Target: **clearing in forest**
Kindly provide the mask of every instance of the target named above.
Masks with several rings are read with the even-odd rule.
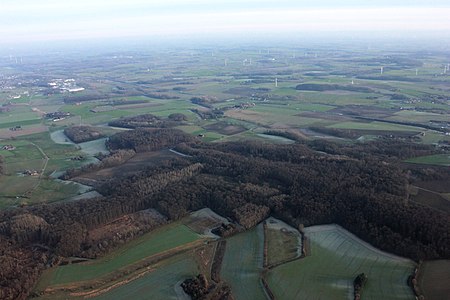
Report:
[[[217,239],[217,236],[211,233],[211,230],[219,226],[223,223],[224,224],[229,224],[230,222],[225,218],[217,214],[209,208],[205,208],[194,212],[190,214],[190,216],[186,218],[184,224],[192,230],[197,233],[209,236]]]
[[[285,223],[272,217],[271,217],[266,220],[265,231],[265,235],[267,247],[267,265],[272,266],[300,257],[302,253],[302,240],[299,231]]]

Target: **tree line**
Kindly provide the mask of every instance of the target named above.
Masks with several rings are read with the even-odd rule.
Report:
[[[3,161],[3,156],[0,155],[0,176],[4,174]]]
[[[107,147],[112,150],[123,149],[132,149],[137,152],[141,152],[152,151],[164,148],[166,148],[179,143],[187,143],[194,142],[196,138],[178,129],[159,128],[155,129],[145,128],[137,128],[136,130],[121,132],[110,137],[106,143]]]

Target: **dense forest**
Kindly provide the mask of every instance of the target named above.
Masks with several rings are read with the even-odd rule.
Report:
[[[135,130],[118,133],[109,138],[107,145],[111,150],[126,149],[131,149],[137,152],[142,152],[158,150],[164,148],[171,147],[180,143],[196,141],[195,137],[184,133],[183,131],[176,129],[159,129],[139,128]]]
[[[1,290],[0,299],[23,299],[29,292],[42,269],[53,265],[65,257],[98,257],[118,245],[111,242],[100,249],[90,238],[92,232],[117,218],[150,209],[154,209],[171,221],[182,217],[191,211],[207,207],[234,220],[245,228],[252,227],[269,215],[273,215],[297,227],[329,223],[337,223],[378,248],[416,260],[442,258],[450,258],[450,220],[447,214],[408,201],[407,182],[419,177],[446,176],[444,171],[407,170],[398,162],[407,157],[436,153],[434,147],[388,138],[365,143],[339,144],[322,140],[302,141],[289,145],[279,145],[250,141],[219,143],[204,143],[194,137],[175,129],[138,129],[114,134],[106,145],[117,153],[118,160],[138,152],[173,148],[187,155],[166,161],[157,167],[148,168],[131,176],[111,179],[98,188],[103,197],[18,208],[1,211],[0,216]],[[155,218],[142,233],[163,222]],[[15,260],[16,254],[21,251],[26,254],[23,261]]]
[[[298,90],[315,91],[323,91],[340,90],[357,92],[368,93],[373,92],[373,90],[369,88],[365,87],[349,85],[328,84],[304,83],[305,84],[300,84],[296,86],[297,91]]]
[[[181,125],[182,122],[187,120],[187,117],[183,114],[179,113],[175,113],[170,115],[166,118],[162,118],[151,114],[147,114],[129,117],[125,117],[115,120],[109,122],[108,125],[116,127],[131,128],[133,129],[138,128],[167,128],[179,125]]]
[[[71,140],[76,143],[80,143],[95,140],[104,137],[105,135],[97,129],[93,127],[89,126],[73,126],[64,129],[64,134]]]

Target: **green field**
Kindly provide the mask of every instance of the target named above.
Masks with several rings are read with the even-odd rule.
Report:
[[[69,158],[84,154],[72,145],[64,145],[56,144],[52,141],[48,132],[21,137],[21,139],[4,141],[1,144],[10,144],[17,148],[11,151],[0,150],[0,155],[4,156],[4,161],[5,175],[0,178],[0,207],[6,207],[21,204],[31,204],[35,203],[56,201],[66,199],[76,195],[80,192],[79,186],[71,183],[64,183],[56,181],[49,177],[53,172],[64,170],[68,168],[80,166],[83,162],[72,160]],[[41,176],[29,176],[21,174],[26,170],[34,170],[41,173],[45,166],[45,170]]]
[[[357,275],[363,272],[368,276],[368,280],[362,292],[362,299],[384,300],[397,299],[415,299],[412,290],[407,284],[407,278],[413,272],[415,265],[412,261],[382,252],[363,242],[340,227],[332,225],[325,225],[306,228],[305,232],[310,241],[311,249],[311,255],[277,267],[269,271],[267,275],[267,280],[272,291],[277,299],[353,299],[353,281]]]
[[[369,130],[373,130],[394,131],[400,131],[419,132],[424,130],[417,127],[402,125],[379,122],[374,121],[369,123],[357,122],[344,122],[335,124],[327,127],[339,129],[346,129]]]
[[[232,288],[233,294],[237,300],[266,299],[260,279],[260,275],[263,265],[263,232],[262,223],[256,227],[250,230],[231,237],[227,241],[226,249],[222,265],[221,276]]]
[[[402,110],[394,114],[392,117],[388,118],[390,120],[408,122],[412,122],[410,121],[414,120],[414,122],[428,122],[431,120],[446,121],[448,120],[448,116],[444,114],[429,113],[417,111],[406,110]]]
[[[185,299],[180,295],[183,295],[182,288],[178,285],[186,279],[198,275],[198,268],[194,259],[190,256],[185,255],[181,255],[172,258],[155,267],[155,270],[142,277],[127,284],[114,289],[97,297],[92,298],[94,299],[103,300],[112,300],[131,299],[135,300],[156,299]]]
[[[49,286],[96,279],[132,264],[136,263],[145,258],[197,240],[201,237],[185,226],[178,223],[174,223],[155,230],[133,241],[104,257],[103,258],[86,263],[66,265],[50,270],[43,277],[38,287],[42,288]]]
[[[8,112],[0,113],[0,128],[7,128],[19,125],[23,126],[24,125],[36,124],[41,123],[41,118],[39,114],[35,112],[32,112],[30,107],[25,107],[19,106],[21,107],[14,107]]]
[[[433,165],[450,166],[450,155],[448,154],[438,154],[436,155],[431,155],[418,157],[406,160],[406,162],[418,164],[428,164]]]
[[[5,208],[18,205],[27,205],[65,200],[78,195],[83,191],[78,184],[69,181],[67,182],[57,181],[50,179],[42,179],[32,176],[22,177],[2,176],[0,179],[0,208]]]
[[[75,146],[71,145],[67,145],[57,144],[52,141],[48,132],[44,133],[37,134],[31,135],[26,137],[26,141],[29,141],[37,146],[48,156],[49,160],[46,170],[44,174],[49,175],[55,171],[65,170],[65,169],[74,167],[79,166],[82,162],[70,160],[70,158],[74,156],[83,155],[83,152],[79,151]]]

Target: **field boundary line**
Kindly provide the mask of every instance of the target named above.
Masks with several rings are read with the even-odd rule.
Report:
[[[414,185],[411,185],[411,186],[420,190],[421,190],[435,194],[440,195],[444,193],[441,193],[434,191],[424,188]]]
[[[263,275],[261,275],[261,279],[260,281],[262,285],[264,293],[265,293],[266,297],[270,298],[268,299],[271,300],[276,300],[275,296],[269,286]]]
[[[227,241],[224,239],[219,241],[218,241],[217,245],[216,245],[210,271],[211,277],[211,279],[217,283],[218,283],[222,280],[220,275],[222,267],[223,259],[225,255]]]
[[[266,221],[263,224],[263,237],[264,241],[263,252],[263,268],[267,268],[268,266],[268,239],[267,232],[268,228]]]
[[[98,288],[91,291],[83,292],[79,292],[71,293],[70,295],[75,297],[82,296],[85,298],[90,298],[98,296],[107,292],[114,289],[127,284],[146,275],[147,274],[155,270],[154,268],[148,267],[145,270],[132,277],[118,282],[112,285],[105,288]]]

